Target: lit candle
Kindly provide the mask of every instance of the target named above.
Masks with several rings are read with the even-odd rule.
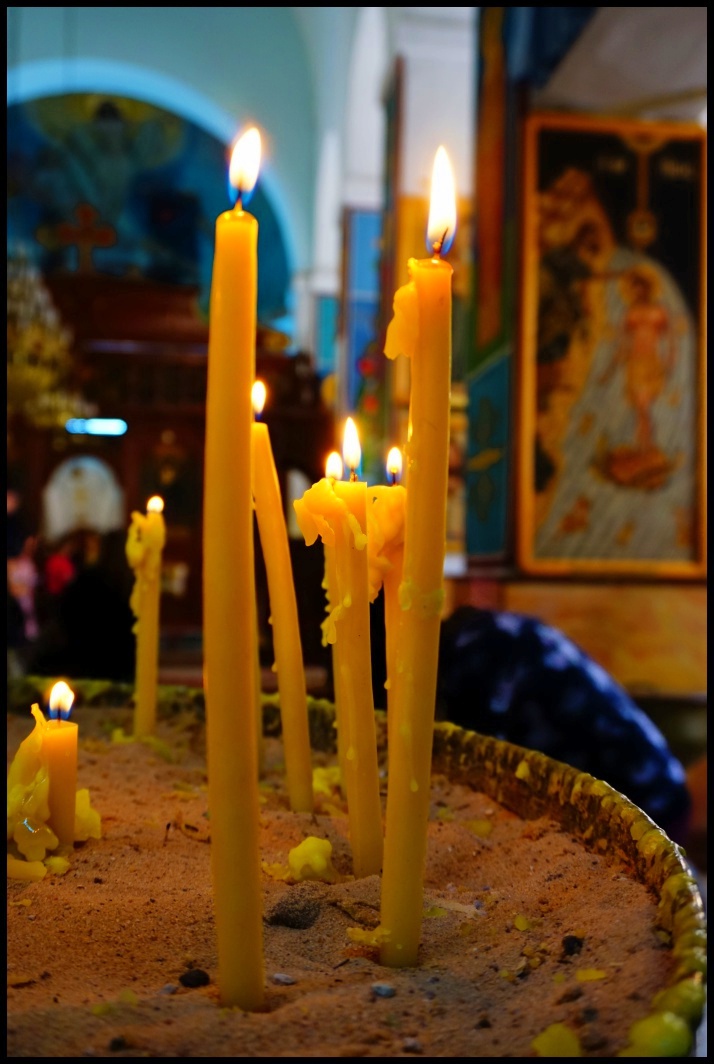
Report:
[[[280,705],[288,794],[292,811],[313,812],[312,772],[305,675],[294,583],[288,538],[279,484],[267,424],[256,420],[252,427],[253,495],[267,577]],[[266,395],[265,384],[257,380],[253,388],[253,406],[257,417],[262,411]]]
[[[49,699],[49,718],[42,735],[42,757],[46,764],[49,778],[49,789],[48,796],[49,814],[48,825],[57,837],[61,847],[72,848],[75,836],[75,814],[77,783],[77,759],[78,725],[68,720],[75,695],[63,680],[53,686]]]
[[[373,602],[383,587],[385,616],[387,674],[386,688],[389,692],[392,688],[401,613],[398,600],[399,587],[402,581],[406,490],[398,481],[401,477],[402,467],[402,456],[399,448],[393,447],[389,452],[386,465],[390,486],[377,485],[370,489],[371,504],[368,514],[368,545],[370,580],[370,598]]]
[[[217,218],[210,306],[206,424],[203,551],[205,700],[206,704],[208,792],[211,823],[211,862],[218,954],[218,983],[222,1004],[251,1010],[260,1006],[264,998],[264,975],[260,865],[258,775],[255,700],[255,596],[252,541],[253,529],[251,485],[251,390],[255,375],[255,347],[257,323],[257,220],[243,209],[243,198],[251,192],[257,178],[260,155],[260,136],[253,128],[236,143],[231,160],[230,179],[239,192],[235,208]]]
[[[337,623],[337,639],[343,641],[343,650],[339,652],[340,686],[343,714],[347,727],[344,769],[355,875],[359,877],[379,873],[382,867],[383,837],[372,682],[367,539],[367,483],[357,479],[356,471],[360,464],[361,452],[356,426],[351,418],[347,418],[344,431],[343,458],[350,471],[350,482],[334,481],[334,492],[346,507],[343,523],[343,548],[335,554],[338,595],[345,609]]]
[[[133,629],[136,635],[136,679],[134,725],[134,736],[141,737],[153,735],[155,728],[158,671],[159,625],[162,553],[166,536],[163,514],[163,500],[156,495],[148,500],[146,516],[133,511],[126,546],[126,553],[129,564],[135,573],[135,582],[130,602],[136,621]]]
[[[324,543],[334,548],[335,595],[336,601],[328,620],[334,642],[343,644],[338,654],[336,686],[340,701],[340,726],[343,731],[344,761],[341,767],[345,776],[354,872],[357,877],[377,874],[381,871],[383,843],[374,709],[371,676],[367,539],[367,484],[355,477],[361,454],[353,419],[348,419],[345,431],[344,459],[352,475],[349,483],[323,478],[294,503],[297,519],[309,546],[320,534]]]
[[[322,645],[331,647],[334,694],[335,715],[337,734],[338,762],[340,770],[340,786],[343,795],[346,799],[346,772],[344,763],[346,750],[348,745],[347,724],[341,712],[343,700],[340,693],[342,669],[340,663],[340,652],[345,643],[336,641],[335,612],[339,602],[334,543],[327,542],[323,536],[323,543],[325,567],[324,587],[327,595],[327,617],[322,626]],[[326,461],[326,478],[333,484],[343,478],[343,461],[338,451],[331,451]]]
[[[64,681],[53,686],[49,701],[52,716],[59,714],[59,719],[46,720],[38,704],[33,704],[30,709],[35,722],[32,732],[21,742],[9,768],[7,780],[7,839],[13,841],[24,860],[8,855],[8,878],[37,880],[45,875],[47,868],[43,863],[48,852],[72,849],[72,842],[101,837],[101,817],[91,805],[88,789],[76,791],[77,765],[77,726],[66,721],[74,696]],[[57,855],[52,858],[68,864],[67,857]]]
[[[392,359],[401,353],[411,358],[411,389],[409,435],[406,449],[407,469],[403,581],[398,592],[401,617],[393,687],[390,691],[390,747],[384,867],[381,902],[381,923],[386,939],[381,949],[381,963],[396,967],[416,965],[421,927],[439,638],[443,593],[448,465],[451,357],[451,267],[440,257],[449,247],[455,230],[455,199],[452,172],[445,151],[441,147],[435,157],[427,240],[433,254],[429,259],[409,261],[410,282],[395,293],[394,316],[387,333],[385,354]]]

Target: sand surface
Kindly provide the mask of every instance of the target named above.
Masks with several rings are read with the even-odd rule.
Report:
[[[547,820],[523,821],[485,796],[437,777],[433,784],[425,889],[425,913],[419,968],[396,970],[381,967],[376,952],[349,941],[347,929],[375,927],[379,921],[379,878],[352,879],[347,819],[339,796],[327,797],[331,813],[293,814],[286,805],[279,741],[267,740],[267,770],[261,785],[261,854],[265,863],[287,865],[287,852],[309,834],[331,839],[340,883],[287,883],[263,873],[266,1006],[255,1014],[220,1007],[209,860],[204,728],[189,712],[157,727],[172,762],[146,745],[112,743],[111,728],[131,723],[129,711],[76,710],[80,736],[79,781],[102,816],[103,838],[75,846],[69,873],[29,884],[8,880],[8,1053],[9,1057],[434,1056],[535,1056],[531,1041],[550,1024],[564,1023],[577,1035],[584,1055],[610,1057],[626,1044],[629,1024],[647,1014],[652,996],[665,982],[673,961],[655,928],[656,899],[607,856],[593,855]],[[29,714],[8,717],[8,762],[34,723]],[[315,764],[326,763],[326,755],[315,754]]]

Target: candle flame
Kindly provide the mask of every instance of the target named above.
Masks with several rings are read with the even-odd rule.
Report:
[[[55,719],[59,716],[64,720],[68,720],[74,699],[74,693],[64,681],[58,681],[53,687],[50,693],[49,700],[49,713],[50,719]]]
[[[441,145],[437,150],[433,166],[431,196],[427,232],[427,245],[436,255],[445,254],[449,249],[453,241],[456,225],[456,202],[453,172],[445,149]]]
[[[348,417],[345,424],[343,440],[343,455],[345,463],[352,473],[356,472],[361,460],[361,449],[356,426],[352,418]]]
[[[343,463],[340,454],[336,451],[332,451],[328,456],[326,462],[326,477],[337,480],[341,480],[343,475]]]
[[[392,479],[392,484],[401,479],[402,469],[402,455],[400,449],[396,447],[392,447],[388,454],[386,464],[387,473]]]
[[[164,500],[159,496],[152,496],[147,502],[147,512],[162,513],[164,508]]]
[[[255,415],[259,417],[263,411],[267,394],[267,390],[265,384],[260,380],[256,380],[253,385],[252,390],[252,404]]]
[[[235,143],[232,152],[229,169],[229,180],[231,185],[237,189],[239,205],[249,199],[257,180],[260,165],[261,145],[260,132],[254,127],[250,127],[238,139]]]

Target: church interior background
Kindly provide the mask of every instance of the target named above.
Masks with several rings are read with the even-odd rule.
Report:
[[[253,121],[263,130],[265,159],[251,207],[259,222],[257,365],[270,394],[266,413],[289,520],[292,500],[321,475],[345,415],[355,414],[363,432],[363,476],[378,483],[388,447],[403,440],[408,415],[403,369],[387,369],[382,353],[393,293],[406,279],[407,258],[422,255],[431,161],[440,142],[448,147],[457,178],[459,224],[454,249],[454,362],[446,610],[465,602],[538,614],[571,635],[669,727],[676,714],[683,742],[700,742],[706,710],[705,572],[702,543],[693,535],[682,573],[664,564],[593,570],[551,571],[527,564],[519,537],[523,514],[520,386],[522,270],[523,130],[533,112],[640,119],[706,129],[706,8],[188,8],[66,8],[8,8],[8,486],[19,496],[27,524],[51,544],[67,533],[125,530],[131,513],[157,492],[165,499],[168,536],[164,559],[162,615],[162,676],[181,679],[200,671],[201,585],[201,510],[208,305],[216,216],[230,205],[226,154],[240,128]],[[322,562],[293,529],[291,542],[306,660],[319,668]],[[700,417],[703,373],[695,361],[702,334],[692,348],[692,372],[682,380],[693,421]],[[113,419],[118,435],[86,435],[65,427],[87,417]],[[692,526],[704,501],[692,472]],[[693,450],[690,464],[703,479],[703,453]],[[269,641],[264,594],[261,623]]]

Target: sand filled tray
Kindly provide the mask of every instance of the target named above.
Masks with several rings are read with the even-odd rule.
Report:
[[[286,797],[276,701],[266,704],[266,767],[260,786],[266,1004],[259,1013],[221,1008],[215,980],[217,964],[210,871],[210,823],[206,785],[204,724],[198,695],[163,694],[156,740],[152,744],[119,742],[116,730],[131,728],[131,709],[88,705],[78,684],[79,782],[102,817],[102,837],[75,846],[68,872],[31,883],[8,880],[8,1056],[538,1056],[687,1055],[704,1001],[705,935],[701,899],[676,847],[640,812],[603,784],[531,752],[443,725],[436,732],[425,886],[425,914],[418,968],[392,969],[381,966],[370,936],[379,923],[380,877],[353,878],[346,807],[330,770],[333,733],[329,706],[311,704],[316,790],[315,815],[291,813]],[[331,841],[333,860],[322,880],[302,879],[290,873],[289,853],[309,836]],[[33,728],[29,709],[8,715],[8,759]]]

